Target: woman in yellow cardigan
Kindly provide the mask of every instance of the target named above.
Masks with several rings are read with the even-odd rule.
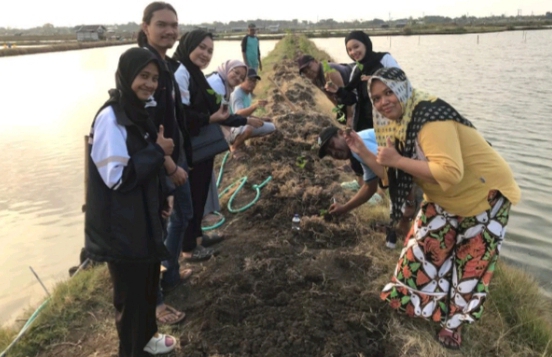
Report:
[[[399,220],[404,210],[411,204],[407,198],[414,182],[424,191],[424,202],[407,237],[391,282],[384,287],[381,295],[392,307],[413,317],[417,316],[439,322],[442,328],[437,335],[439,342],[447,348],[458,349],[461,344],[461,328],[464,323],[472,323],[480,318],[490,282],[504,237],[511,204],[517,203],[520,198],[520,191],[509,166],[472,125],[447,103],[434,96],[412,88],[404,72],[397,68],[381,68],[371,78],[368,83],[374,110],[374,122],[378,144],[377,163],[386,168],[380,170],[382,181],[388,183],[392,200],[392,217]],[[353,132],[347,139],[351,149],[356,151],[356,136]]]

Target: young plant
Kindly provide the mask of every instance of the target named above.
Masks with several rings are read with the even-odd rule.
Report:
[[[357,61],[356,60],[356,65],[358,69],[362,72],[364,67],[365,66],[361,63]]]
[[[213,89],[207,89],[207,93],[211,95],[215,96],[216,100],[216,104],[220,104],[222,100],[222,96],[214,91]]]
[[[346,119],[347,120],[345,112],[343,111],[344,107],[344,105],[342,104],[340,104],[331,109],[333,113],[336,113],[337,121],[343,124],[346,123]]]
[[[305,166],[307,162],[305,157],[303,156],[298,156],[296,159],[296,166],[302,169],[304,169]]]

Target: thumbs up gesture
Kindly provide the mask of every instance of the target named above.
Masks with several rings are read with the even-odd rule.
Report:
[[[401,157],[401,156],[396,149],[394,144],[391,138],[387,136],[387,142],[385,147],[378,147],[377,163],[384,166],[391,167],[397,167],[397,164]]]
[[[174,143],[172,139],[164,137],[164,129],[163,125],[160,125],[157,137],[157,139],[156,143],[162,148],[165,153],[165,155],[171,155],[173,151],[174,147]]]

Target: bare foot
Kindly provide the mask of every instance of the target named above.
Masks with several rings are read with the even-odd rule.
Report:
[[[460,327],[455,330],[451,330],[444,328],[437,334],[437,338],[441,345],[446,348],[453,350],[458,350],[461,345],[461,329]]]

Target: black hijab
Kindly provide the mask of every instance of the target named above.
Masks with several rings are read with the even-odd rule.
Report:
[[[159,71],[159,63],[152,52],[143,48],[131,48],[123,53],[120,57],[118,66],[115,77],[116,81],[116,88],[109,91],[110,97],[108,101],[103,105],[100,111],[104,108],[117,102],[130,121],[137,126],[148,132],[151,138],[155,141],[157,137],[157,132],[148,112],[145,108],[146,102],[139,99],[131,87],[134,80],[143,69],[150,63],[155,63]]]
[[[199,91],[204,97],[208,105],[211,114],[216,112],[219,108],[217,107],[216,102],[207,91],[212,91],[211,87],[208,83],[206,78],[201,69],[190,60],[190,55],[201,43],[207,36],[213,39],[212,33],[198,29],[185,33],[180,39],[179,44],[173,56],[174,59],[182,63],[187,69],[194,84],[198,86]]]
[[[372,75],[377,69],[381,68],[381,59],[388,53],[373,52],[372,43],[368,35],[362,31],[352,31],[345,39],[345,46],[351,40],[356,40],[364,44],[366,48],[366,52],[364,57],[358,62],[362,65],[362,69],[359,69],[346,87],[353,89],[357,87],[361,80],[361,75]]]

